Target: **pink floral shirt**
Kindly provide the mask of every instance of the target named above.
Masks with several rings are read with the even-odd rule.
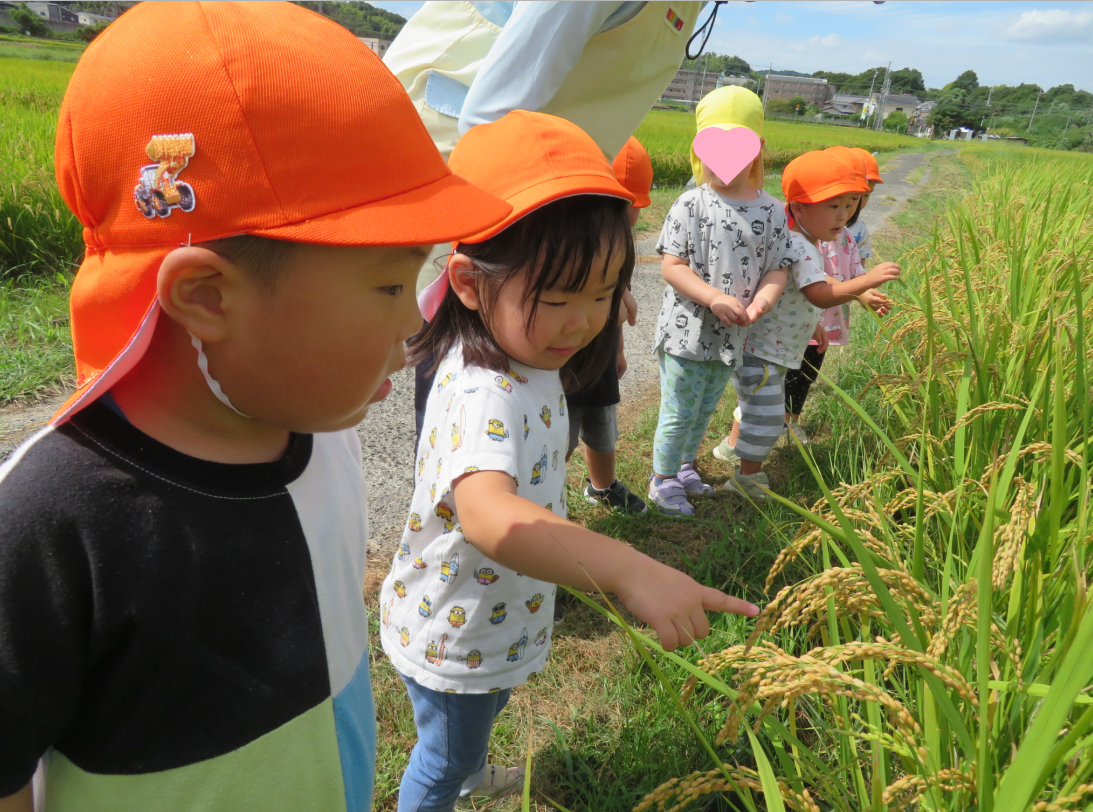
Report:
[[[849,230],[844,228],[837,239],[833,241],[819,243],[820,252],[823,258],[825,273],[838,281],[848,281],[865,273],[855,242]],[[820,322],[827,334],[829,343],[833,345],[846,345],[849,341],[849,304],[824,309]]]

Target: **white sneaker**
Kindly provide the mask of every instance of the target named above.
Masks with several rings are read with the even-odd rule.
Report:
[[[809,438],[798,422],[790,422],[786,424],[786,430],[793,433],[803,446],[810,443]]]
[[[742,475],[738,467],[724,484],[725,489],[732,493],[749,498],[757,502],[761,502],[766,500],[769,487],[769,480],[765,472],[761,471],[752,475]]]
[[[483,781],[463,798],[478,797],[495,798],[516,788],[522,786],[524,777],[524,768],[510,767],[488,764]]]

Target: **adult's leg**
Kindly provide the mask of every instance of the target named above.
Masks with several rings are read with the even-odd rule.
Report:
[[[510,689],[484,694],[450,694],[426,688],[410,678],[403,676],[413,706],[418,738],[401,781],[398,805],[399,812],[451,812],[460,794],[481,784],[486,771],[489,740],[495,717],[509,700]]]

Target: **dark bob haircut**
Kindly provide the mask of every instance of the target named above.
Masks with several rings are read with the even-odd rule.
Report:
[[[491,334],[494,307],[501,290],[520,272],[527,268],[528,278],[523,302],[531,302],[527,332],[532,331],[540,295],[553,288],[576,293],[596,276],[603,282],[613,261],[621,254],[623,262],[605,328],[584,348],[573,355],[562,368],[562,382],[567,393],[576,391],[596,381],[616,355],[617,313],[624,289],[629,285],[634,263],[634,248],[626,201],[601,195],[577,195],[546,204],[482,243],[460,244],[456,250],[473,260],[475,271],[475,287],[482,308],[469,310],[449,286],[434,318],[408,344],[410,364],[430,363],[433,371],[456,344],[462,344],[464,365],[505,372],[511,362]]]

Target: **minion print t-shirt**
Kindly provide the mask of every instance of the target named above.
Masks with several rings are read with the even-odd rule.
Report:
[[[520,685],[544,667],[549,651],[556,586],[507,569],[483,555],[464,537],[451,488],[452,482],[469,471],[504,471],[516,481],[518,495],[565,517],[565,454],[569,432],[563,391],[558,371],[535,369],[513,362],[504,373],[463,365],[461,347],[457,346],[440,365],[430,392],[416,458],[415,487],[409,518],[390,572],[381,591],[381,638],[384,649],[398,671],[432,690],[480,694]]]

